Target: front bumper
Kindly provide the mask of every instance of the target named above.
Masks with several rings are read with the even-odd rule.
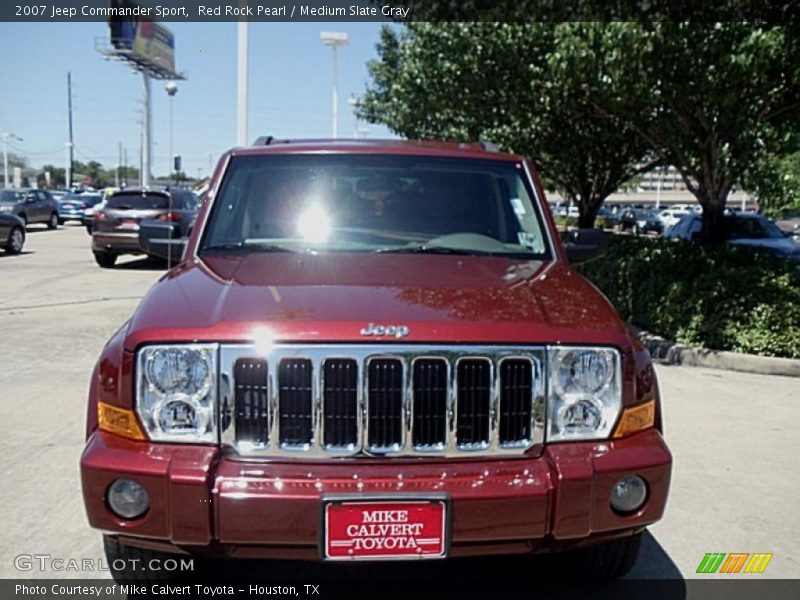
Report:
[[[620,440],[548,445],[539,457],[489,460],[331,460],[319,463],[278,461],[244,461],[210,446],[189,446],[135,442],[95,430],[81,458],[82,489],[90,525],[125,538],[125,544],[210,555],[310,559],[319,558],[321,496],[364,494],[401,497],[405,494],[447,494],[451,500],[452,540],[449,556],[558,550],[632,533],[660,519],[664,512],[671,473],[671,456],[659,432],[653,429]],[[118,477],[133,478],[146,488],[151,498],[151,509],[141,518],[131,521],[120,520],[107,508],[106,489]],[[609,494],[620,477],[636,474],[646,479],[649,487],[648,499],[640,512],[620,517],[609,507]]]

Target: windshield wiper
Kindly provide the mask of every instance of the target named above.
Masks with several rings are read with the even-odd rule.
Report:
[[[419,254],[439,254],[468,255],[493,256],[499,253],[474,249],[456,248],[444,246],[430,246],[422,244],[414,246],[389,247],[376,249],[373,253]]]
[[[224,243],[207,246],[202,249],[204,251],[213,251],[217,252],[232,251],[274,252],[282,252],[295,253],[297,251],[287,247],[275,244],[260,243],[232,242],[230,243]]]

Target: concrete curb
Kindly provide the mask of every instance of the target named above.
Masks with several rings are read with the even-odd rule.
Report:
[[[800,359],[795,359],[763,356],[690,347],[682,345],[655,335],[643,330],[633,327],[634,331],[653,357],[667,364],[713,368],[769,375],[777,375],[795,377],[800,377]]]

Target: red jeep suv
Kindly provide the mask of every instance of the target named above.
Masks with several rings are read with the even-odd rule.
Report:
[[[583,575],[606,578],[623,575],[635,562],[643,529],[663,515],[670,481],[671,455],[663,439],[659,390],[649,355],[599,292],[569,265],[602,254],[604,238],[598,231],[577,231],[562,245],[532,164],[522,157],[493,151],[487,144],[451,144],[402,141],[276,141],[268,138],[223,155],[181,262],[150,289],[131,318],[106,344],[91,379],[86,444],[80,463],[84,500],[91,525],[103,532],[109,563],[119,579],[137,575],[117,559],[157,557],[171,554],[347,561],[426,559],[571,550]]]

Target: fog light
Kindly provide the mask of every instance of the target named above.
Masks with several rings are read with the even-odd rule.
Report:
[[[639,476],[624,477],[616,483],[611,492],[610,499],[611,506],[616,512],[625,514],[634,512],[641,508],[645,502],[647,495],[647,486],[645,481]]]
[[[141,485],[134,481],[127,479],[118,479],[109,486],[107,494],[108,503],[113,512],[119,516],[126,519],[134,519],[144,514],[149,509],[149,497],[146,491]]]

